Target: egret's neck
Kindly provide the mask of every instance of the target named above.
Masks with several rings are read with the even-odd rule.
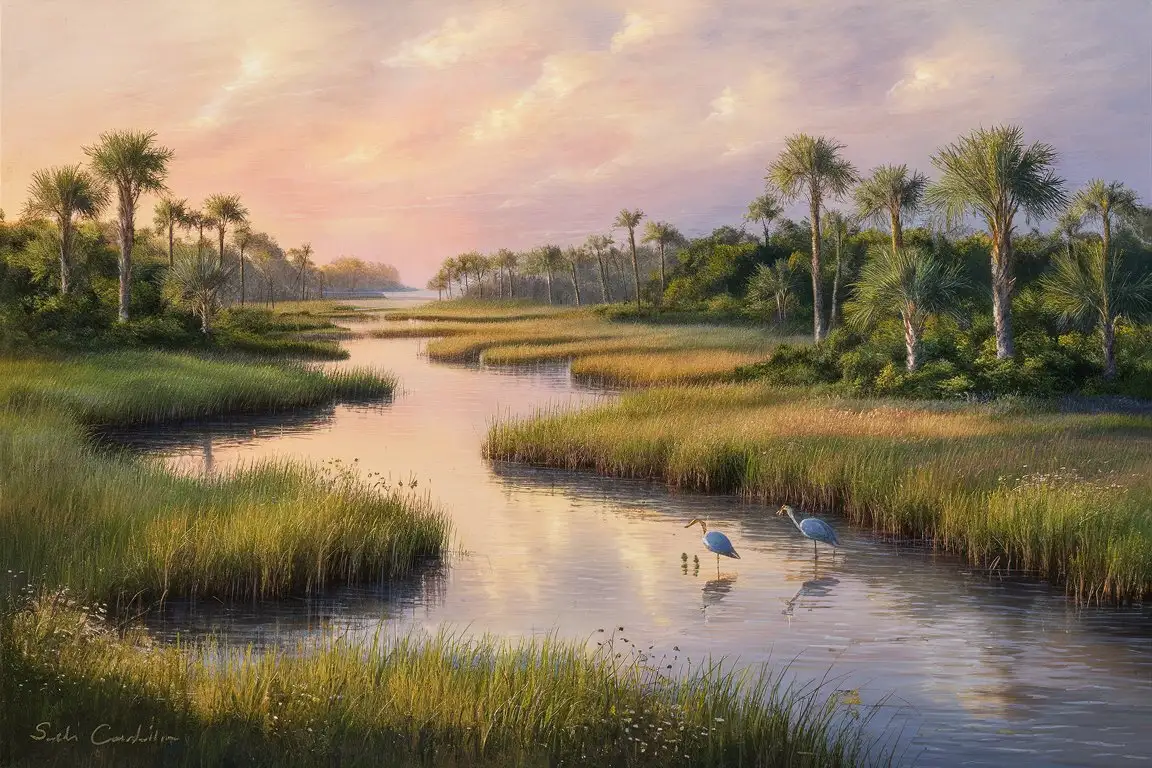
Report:
[[[802,530],[799,522],[796,518],[794,510],[789,509],[787,513],[789,517],[794,524],[797,528]]]
[[[707,527],[705,522],[703,521],[698,521],[700,526],[702,530],[703,535],[707,535]]]

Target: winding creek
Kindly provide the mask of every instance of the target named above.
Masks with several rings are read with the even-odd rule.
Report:
[[[572,384],[565,364],[509,369],[435,364],[420,354],[423,341],[360,339],[345,342],[352,358],[342,365],[374,365],[396,372],[402,387],[392,403],[368,406],[343,405],[295,414],[116,435],[116,440],[185,471],[224,471],[238,463],[279,456],[340,463],[418,485],[452,515],[457,543],[448,563],[402,583],[341,590],[312,600],[236,605],[173,603],[148,623],[163,638],[222,633],[229,644],[288,645],[336,629],[369,643],[376,633],[436,632],[440,628],[513,637],[549,634],[596,639],[603,628],[667,660],[727,656],[742,664],[770,661],[803,683],[830,676],[830,688],[857,691],[864,704],[885,703],[869,727],[897,743],[900,762],[921,765],[1152,765],[1152,606],[1118,609],[1077,608],[1048,586],[1001,580],[926,551],[892,545],[834,519],[844,546],[834,561],[823,553],[815,571],[810,543],[770,509],[723,497],[677,494],[655,484],[484,462],[479,451],[488,426],[498,416],[592,403],[613,394]],[[695,516],[730,535],[743,559],[717,563],[699,544],[699,529],[683,528]]]

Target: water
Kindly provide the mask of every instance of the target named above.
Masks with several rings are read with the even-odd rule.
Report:
[[[919,765],[1122,766],[1152,764],[1152,608],[1079,609],[1050,587],[1001,580],[925,550],[892,545],[834,519],[844,546],[834,560],[823,547],[817,569],[810,542],[770,509],[722,497],[673,493],[658,484],[613,480],[591,475],[486,463],[479,450],[494,417],[595,403],[614,394],[575,386],[564,364],[512,369],[436,364],[421,356],[421,341],[358,339],[346,343],[353,365],[376,365],[397,372],[403,385],[393,402],[368,406],[342,405],[267,418],[211,423],[119,436],[120,440],[186,471],[225,471],[236,464],[274,456],[337,461],[411,483],[450,511],[458,538],[449,562],[401,583],[343,589],[319,598],[263,604],[174,603],[149,623],[161,637],[223,632],[232,643],[285,646],[335,630],[369,643],[376,633],[436,632],[440,628],[513,637],[548,635],[595,640],[603,628],[672,661],[725,655],[746,663],[791,664],[788,673],[803,683],[832,675],[831,689],[857,690],[865,705],[888,699],[871,726],[899,744],[904,760]],[[701,547],[699,528],[683,528],[694,516],[729,534],[743,559],[720,563]]]

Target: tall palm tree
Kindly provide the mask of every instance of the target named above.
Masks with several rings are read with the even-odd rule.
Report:
[[[589,252],[584,248],[580,246],[575,246],[565,249],[564,256],[570,268],[575,295],[576,305],[581,306],[581,296],[578,273],[578,269],[589,257]]]
[[[636,299],[637,309],[641,306],[639,273],[635,237],[635,230],[644,216],[644,212],[639,209],[632,210],[622,209],[614,221],[614,227],[628,229],[631,256],[636,287]]]
[[[814,137],[804,134],[796,134],[786,138],[784,149],[768,169],[767,180],[778,188],[787,203],[804,197],[809,202],[810,213],[814,317],[814,337],[816,342],[821,341],[825,335],[821,262],[820,214],[826,198],[841,199],[857,179],[857,174],[852,164],[839,155],[844,146],[824,136]]]
[[[245,264],[246,260],[245,255],[247,249],[252,243],[254,237],[249,224],[247,222],[239,223],[234,231],[233,236],[233,242],[238,249],[239,253],[240,306],[244,306],[246,294],[245,283]]]
[[[141,193],[161,193],[167,190],[164,183],[168,172],[168,165],[174,154],[172,150],[156,144],[155,132],[116,131],[101,135],[97,144],[84,148],[95,173],[110,184],[116,192],[118,200],[118,236],[120,249],[119,270],[119,321],[126,322],[129,318],[129,310],[131,279],[131,258],[135,235],[135,221],[136,209]]]
[[[1140,209],[1139,197],[1136,192],[1118,181],[1105,182],[1101,179],[1093,179],[1077,193],[1072,202],[1071,210],[1087,221],[1101,221],[1102,227],[1103,247],[1106,255],[1111,252],[1111,228],[1113,216],[1126,220],[1131,220],[1138,216]]]
[[[1074,254],[1074,245],[1082,236],[1084,215],[1076,209],[1075,203],[1058,216],[1056,228],[1057,232],[1064,241],[1068,258],[1072,258]]]
[[[513,276],[520,260],[520,255],[510,249],[499,249],[496,255],[496,267],[504,272],[508,284],[509,298],[515,298],[514,283]]]
[[[650,220],[647,224],[642,241],[655,243],[657,246],[660,264],[660,284],[662,297],[666,286],[665,269],[665,255],[666,247],[682,240],[682,235],[673,225],[666,222],[655,222]]]
[[[182,226],[187,212],[187,199],[175,200],[169,197],[165,197],[155,207],[153,221],[159,232],[167,231],[168,241],[168,259],[169,267],[174,266],[174,232],[176,228]]]
[[[993,309],[998,359],[1014,356],[1011,303],[1014,286],[1014,257],[1012,242],[1015,215],[1022,211],[1028,218],[1040,218],[1057,213],[1068,203],[1063,180],[1052,171],[1058,154],[1051,145],[1037,142],[1025,147],[1022,129],[1016,126],[1001,126],[973,131],[933,154],[932,163],[943,175],[927,190],[925,202],[943,211],[950,222],[972,213],[983,219],[991,241],[991,258]]]
[[[225,257],[225,243],[226,231],[229,225],[242,223],[247,220],[248,212],[237,195],[223,195],[217,194],[209,197],[205,202],[205,213],[213,222],[218,231],[219,239],[219,257],[222,264]]]
[[[903,217],[914,215],[921,207],[928,184],[927,177],[921,172],[909,169],[907,165],[880,165],[873,169],[870,176],[859,184],[854,193],[857,217],[861,220],[870,220],[878,225],[889,224],[891,232],[892,247],[897,250],[903,247]]]
[[[232,277],[232,267],[221,264],[209,254],[182,247],[178,258],[166,276],[166,287],[176,300],[189,308],[201,321],[201,332],[208,335],[212,329],[212,322],[222,305],[222,294]]]
[[[68,294],[71,286],[71,254],[74,230],[78,218],[94,219],[108,202],[108,191],[100,181],[78,165],[54,167],[35,172],[31,178],[25,212],[30,217],[44,217],[53,219],[59,231],[60,286],[62,294]]]
[[[771,224],[783,214],[783,208],[778,197],[771,190],[766,192],[752,200],[745,215],[745,220],[751,222],[758,222],[762,224],[764,235],[764,243],[766,247],[769,243],[770,229]]]
[[[605,256],[613,244],[613,239],[611,235],[601,234],[593,234],[588,237],[585,244],[585,248],[594,255],[598,263],[599,275],[603,301],[609,304],[612,300],[606,271]]]
[[[1123,316],[1143,316],[1152,306],[1152,277],[1146,275],[1139,279],[1122,268],[1121,255],[1106,248],[1102,242],[1078,244],[1079,254],[1061,254],[1054,259],[1050,271],[1041,277],[1040,285],[1044,293],[1045,302],[1066,321],[1100,326],[1106,378],[1111,379],[1116,373],[1114,346],[1116,320]]]
[[[795,286],[796,276],[787,259],[782,258],[777,260],[771,265],[759,264],[748,285],[748,297],[762,304],[775,303],[777,321],[783,323],[787,318],[787,309],[792,300],[792,293]]]
[[[906,364],[908,372],[917,370],[920,364],[920,342],[927,319],[932,315],[955,312],[957,296],[966,288],[966,283],[957,265],[946,262],[931,251],[916,247],[894,249],[889,246],[873,246],[869,251],[869,257],[855,286],[854,298],[845,305],[847,320],[859,329],[867,329],[886,317],[897,313],[903,322],[906,346]]]
[[[205,242],[204,233],[204,229],[212,225],[211,221],[202,211],[195,209],[191,209],[186,212],[184,227],[189,230],[196,229],[198,233],[197,242],[197,252],[202,254]]]
[[[851,233],[851,221],[838,210],[828,210],[823,221],[823,237],[833,245],[835,264],[831,298],[829,329],[835,328],[839,320],[839,289],[843,282],[843,274],[845,242]]]

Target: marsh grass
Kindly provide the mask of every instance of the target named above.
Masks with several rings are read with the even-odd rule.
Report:
[[[335,583],[375,581],[405,574],[420,560],[440,556],[449,536],[449,524],[444,515],[425,500],[394,490],[374,487],[347,472],[288,463],[264,463],[221,477],[204,478],[175,475],[156,464],[134,460],[93,447],[77,423],[53,414],[0,414],[0,472],[4,476],[0,518],[5,535],[0,541],[0,562],[19,576],[7,585],[14,588],[25,582],[68,585],[79,595],[112,603],[119,609],[181,595],[247,599],[307,593]]]
[[[387,311],[385,318],[389,320],[455,321],[460,322],[477,323],[510,322],[564,316],[591,316],[590,310],[564,306],[542,305],[528,300],[508,299],[503,300],[456,299],[431,303],[412,309],[396,309]]]
[[[673,676],[668,658],[655,659],[619,638],[608,638],[593,652],[583,643],[547,639],[516,643],[442,633],[429,640],[400,639],[363,648],[336,637],[292,652],[242,652],[221,664],[214,644],[181,648],[157,646],[140,630],[110,631],[99,606],[84,606],[65,592],[34,597],[3,620],[0,661],[6,697],[13,706],[3,724],[12,758],[54,758],[60,764],[153,764],[161,757],[164,765],[358,766],[395,765],[500,766],[515,765],[850,766],[886,762],[885,753],[869,753],[861,732],[869,717],[815,687],[789,687],[782,678],[752,669],[739,673],[710,661]],[[133,733],[142,722],[146,733],[172,734],[180,741],[163,746],[145,745],[37,744],[28,738],[40,722],[76,723],[80,732],[93,727],[94,719],[111,724],[105,733]]]
[[[407,322],[393,322],[370,332],[375,337],[428,337],[428,358],[443,362],[483,362],[496,365],[513,365],[552,361],[571,361],[573,374],[590,381],[614,386],[647,386],[666,383],[696,383],[731,380],[738,367],[764,359],[778,343],[797,340],[775,336],[763,329],[738,326],[640,323],[613,323],[588,310],[548,308],[550,314],[527,318],[506,313],[493,322],[496,310],[468,315],[464,309],[403,314]]]
[[[998,407],[854,400],[773,389],[759,384],[658,389],[624,396],[618,403],[575,411],[550,412],[494,424],[485,443],[485,455],[492,459],[594,471],[613,476],[660,479],[683,489],[736,493],[771,504],[788,501],[810,510],[840,510],[853,522],[894,537],[925,539],[944,551],[962,554],[973,564],[1027,574],[1060,583],[1082,600],[1131,600],[1152,594],[1152,416],[1112,414],[1069,414],[1017,409],[1005,414]]]
[[[94,426],[148,424],[232,413],[256,413],[314,405],[340,398],[383,398],[391,395],[397,383],[391,374],[360,368],[324,372],[301,364],[144,352],[124,352],[61,358],[0,359],[0,408],[63,412],[85,424]]]

